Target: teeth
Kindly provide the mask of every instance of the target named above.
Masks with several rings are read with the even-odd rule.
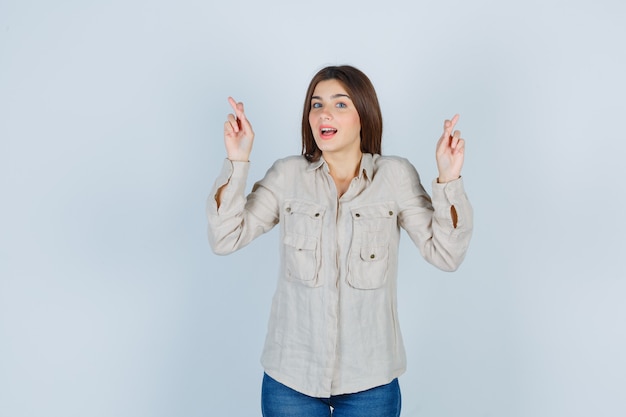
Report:
[[[322,133],[324,133],[335,132],[336,130],[337,129],[327,128],[323,128],[321,129]]]

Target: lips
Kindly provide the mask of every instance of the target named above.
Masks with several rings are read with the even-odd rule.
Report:
[[[323,139],[329,139],[333,137],[337,132],[337,129],[330,126],[321,126],[320,129],[320,137]]]

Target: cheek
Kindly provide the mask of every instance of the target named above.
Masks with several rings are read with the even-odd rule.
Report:
[[[309,122],[309,129],[310,127],[313,132],[314,130],[314,124],[315,118],[313,114],[311,113],[310,112],[308,120]]]
[[[360,119],[358,115],[357,115],[353,117],[352,124],[356,130],[360,131],[361,129]]]

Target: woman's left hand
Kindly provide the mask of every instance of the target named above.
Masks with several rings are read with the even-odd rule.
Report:
[[[465,140],[461,138],[461,132],[458,130],[452,132],[459,118],[457,113],[452,119],[444,121],[444,130],[442,135],[438,142],[436,150],[436,155],[437,165],[439,173],[438,182],[443,183],[455,180],[459,178],[464,160],[464,154]]]

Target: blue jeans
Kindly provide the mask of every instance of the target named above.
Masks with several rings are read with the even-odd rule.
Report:
[[[399,384],[397,378],[388,384],[357,393],[349,394],[335,395],[328,398],[321,398],[311,397],[296,391],[280,383],[264,373],[262,388],[262,417],[395,417],[399,417],[401,408],[401,396]]]

